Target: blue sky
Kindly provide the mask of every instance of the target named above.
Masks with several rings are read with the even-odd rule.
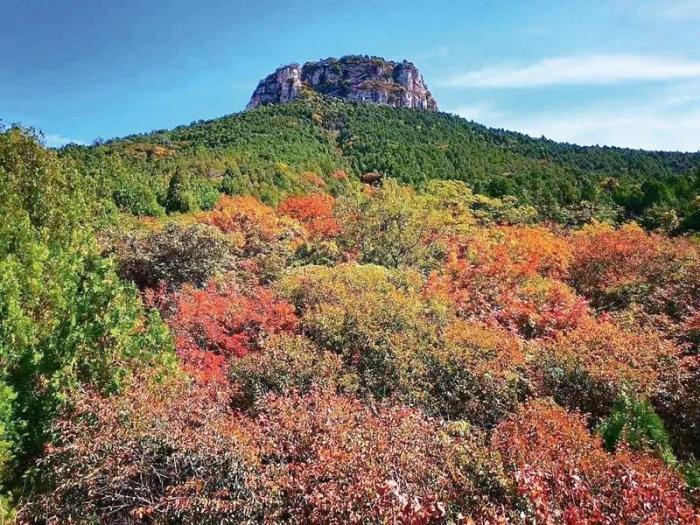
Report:
[[[83,142],[173,126],[242,110],[259,80],[279,65],[353,53],[412,60],[421,70],[442,109],[485,124],[576,143],[694,151],[700,149],[700,0],[511,0],[331,1],[211,0],[158,2],[154,0],[3,0],[0,27],[0,117],[6,124],[17,122],[43,129],[49,146],[72,141]]]

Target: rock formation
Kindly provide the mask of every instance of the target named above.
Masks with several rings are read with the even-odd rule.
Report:
[[[260,82],[247,105],[247,110],[261,105],[288,102],[298,96],[302,88],[306,87],[323,94],[347,100],[435,111],[438,107],[415,64],[405,61],[399,63],[376,57],[360,56],[348,56],[338,59],[330,58],[316,62],[308,62],[302,66],[292,64],[281,67]]]

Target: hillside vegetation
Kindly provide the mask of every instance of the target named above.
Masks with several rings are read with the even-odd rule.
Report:
[[[15,127],[0,132],[0,360],[0,524],[211,524],[268,523],[313,524],[697,524],[700,511],[700,242],[693,230],[697,216],[698,155],[573,147],[488,129],[448,115],[349,104],[308,96],[296,102],[87,147],[44,148],[35,132]],[[372,184],[360,183],[361,174],[379,172]]]
[[[606,147],[581,147],[485,127],[448,114],[343,102],[309,92],[290,104],[268,106],[222,118],[112,141],[96,147],[67,148],[64,154],[79,158],[89,169],[100,172],[105,187],[121,208],[136,213],[156,215],[164,210],[209,209],[214,199],[211,188],[233,194],[250,194],[274,205],[283,195],[309,189],[304,174],[311,172],[332,183],[332,174],[340,170],[353,177],[373,171],[419,188],[432,179],[465,181],[476,193],[493,197],[515,196],[520,203],[536,206],[540,218],[575,226],[593,218],[620,221],[635,219],[647,227],[677,232],[700,229],[700,154],[653,152]],[[167,198],[174,174],[188,186],[186,202]]]

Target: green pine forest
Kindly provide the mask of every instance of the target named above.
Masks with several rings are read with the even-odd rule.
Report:
[[[304,189],[303,173],[313,172],[327,179],[339,169],[354,177],[373,171],[419,188],[431,179],[465,181],[477,193],[492,197],[515,197],[519,203],[536,207],[541,219],[566,224],[579,224],[594,218],[619,221],[635,219],[648,228],[679,232],[700,229],[700,153],[652,152],[611,147],[585,147],[534,138],[515,132],[491,129],[449,114],[349,103],[310,93],[287,105],[274,105],[190,125],[112,140],[88,147],[67,145],[61,153],[76,160],[86,174],[95,178],[120,209],[139,215],[157,215],[169,212],[211,208],[218,192],[254,195],[273,205],[284,195]]]

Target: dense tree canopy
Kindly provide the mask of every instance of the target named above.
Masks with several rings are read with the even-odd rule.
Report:
[[[370,171],[395,178],[403,183],[419,187],[431,180],[457,180],[465,182],[478,194],[493,197],[515,196],[521,203],[535,206],[542,217],[566,224],[580,224],[594,218],[601,220],[625,220],[633,217],[648,227],[678,231],[697,230],[700,225],[700,153],[651,152],[611,147],[583,147],[486,127],[449,114],[344,102],[309,93],[290,104],[267,106],[222,118],[115,140],[93,147],[66,147],[63,153],[79,160],[91,174],[103,181],[103,191],[122,208],[136,213],[155,214],[167,211],[184,211],[211,206],[214,191],[254,195],[269,203],[277,203],[284,195],[308,191],[320,183],[334,193],[347,172],[353,178]]]

